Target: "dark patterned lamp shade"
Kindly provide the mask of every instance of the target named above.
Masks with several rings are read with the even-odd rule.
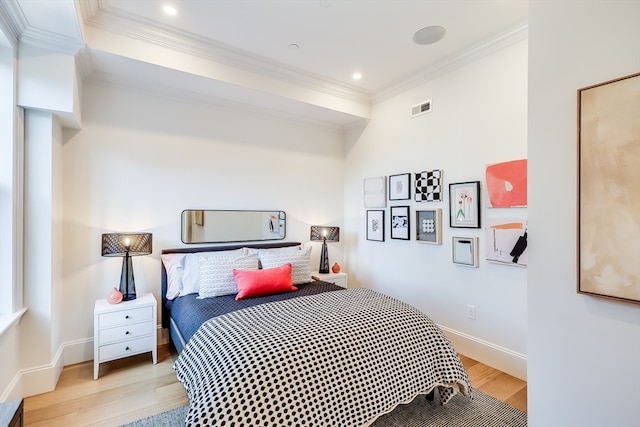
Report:
[[[311,226],[311,232],[310,241],[320,241],[339,242],[339,227],[327,226]]]
[[[323,241],[320,260],[319,273],[326,274],[330,272],[329,268],[329,264],[327,242],[339,242],[339,227],[329,226],[311,226],[311,232],[310,241]]]
[[[106,233],[102,235],[102,256],[111,257],[124,257],[123,262],[119,289],[123,296],[123,301],[132,300],[136,298],[135,284],[131,256],[147,255],[152,253],[152,233]]]

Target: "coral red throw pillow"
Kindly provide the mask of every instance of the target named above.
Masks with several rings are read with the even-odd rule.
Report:
[[[290,263],[279,267],[257,270],[241,270],[233,269],[233,273],[238,289],[238,293],[235,299],[239,300],[293,291],[298,291],[297,287],[293,286],[291,273],[292,267]]]

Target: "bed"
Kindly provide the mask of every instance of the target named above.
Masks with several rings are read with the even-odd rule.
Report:
[[[367,426],[400,404],[408,403],[421,394],[432,396],[437,388],[443,405],[458,393],[471,398],[469,378],[456,353],[440,329],[425,315],[410,305],[372,290],[363,288],[344,289],[329,283],[311,280],[307,257],[302,256],[303,246],[297,242],[267,244],[168,249],[162,251],[162,320],[179,355],[174,364],[174,368],[191,401],[185,425],[216,426]],[[208,261],[215,258],[213,270],[228,268],[228,262],[246,262],[245,257],[259,259],[258,270],[232,268],[238,293],[210,297]],[[187,289],[192,272],[200,268],[200,292],[166,298],[175,288],[175,266],[164,262],[170,256],[182,259],[182,277]],[[293,290],[259,293],[237,300],[254,282],[277,283],[286,275]]]

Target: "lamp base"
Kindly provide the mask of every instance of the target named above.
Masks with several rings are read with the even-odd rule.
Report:
[[[127,253],[123,259],[123,263],[121,275],[119,291],[122,293],[122,301],[128,301],[136,299],[136,294],[132,263],[131,257]]]
[[[326,242],[326,240],[324,240],[322,245],[319,269],[319,273],[324,274],[328,274],[330,271],[329,267],[328,250]]]

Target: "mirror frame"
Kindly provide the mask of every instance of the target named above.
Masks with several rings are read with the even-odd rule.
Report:
[[[286,215],[284,211],[272,210],[229,210],[207,209],[184,209],[181,214],[181,239],[184,244],[247,242],[282,240],[286,238]],[[262,235],[255,234],[255,238],[250,239],[245,236],[234,238],[225,233],[219,237],[214,236],[198,238],[191,230],[195,227],[203,227],[202,231],[206,233],[206,224],[212,221],[232,221],[234,213],[239,215],[251,213],[255,213],[263,215],[270,215],[270,219],[267,217],[267,222],[262,229],[263,233]],[[258,218],[258,223],[253,225],[261,228],[263,218]],[[271,230],[270,235],[266,238],[264,233]],[[279,230],[277,234],[272,231],[275,227]],[[220,218],[210,218],[211,215],[220,216]],[[233,216],[227,216],[225,220],[225,214]]]

